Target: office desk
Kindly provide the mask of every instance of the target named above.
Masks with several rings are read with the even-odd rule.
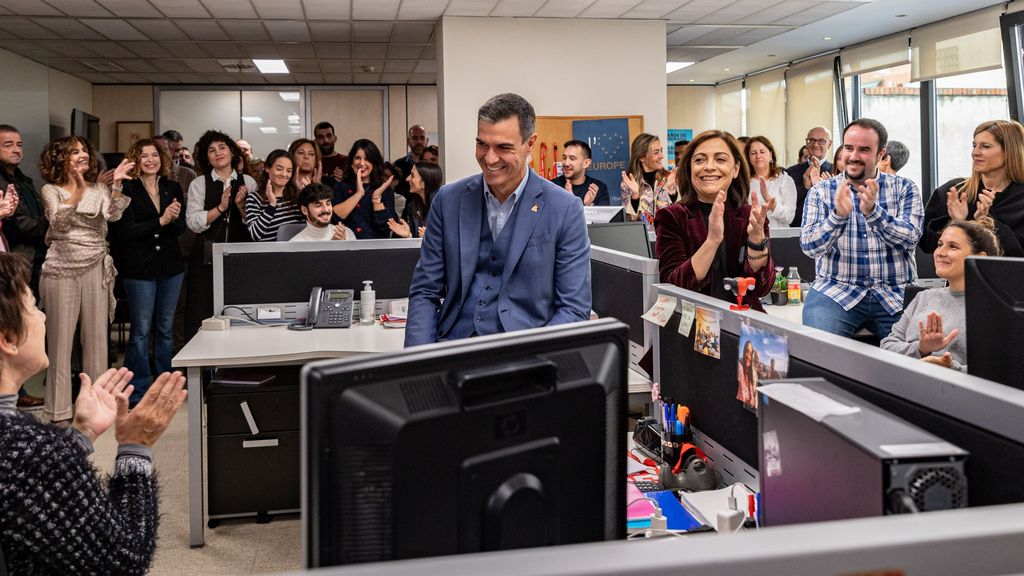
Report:
[[[766,313],[774,317],[788,321],[798,325],[802,325],[802,312],[803,304],[769,305],[764,306]]]
[[[204,545],[204,520],[205,512],[203,482],[205,475],[203,451],[205,434],[202,370],[211,368],[251,366],[294,365],[313,360],[401,350],[404,344],[405,331],[401,329],[386,329],[378,325],[370,326],[355,325],[348,329],[329,329],[305,331],[291,331],[282,326],[267,327],[237,326],[225,331],[199,331],[172,360],[172,367],[187,370],[188,387],[189,503],[190,546],[196,547]]]

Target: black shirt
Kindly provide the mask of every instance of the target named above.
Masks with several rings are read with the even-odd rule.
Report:
[[[610,201],[607,186],[604,182],[595,179],[589,176],[585,176],[584,182],[578,185],[572,184],[573,194],[582,200],[584,199],[592,183],[597,185],[598,191],[592,205],[597,206],[610,206]],[[554,178],[551,182],[564,189],[566,182],[565,175]]]

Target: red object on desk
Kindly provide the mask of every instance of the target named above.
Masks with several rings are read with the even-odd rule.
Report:
[[[737,278],[737,303],[730,305],[730,310],[749,310],[751,306],[743,304],[743,300],[748,290],[753,289],[756,285],[756,279],[748,277],[746,278]]]

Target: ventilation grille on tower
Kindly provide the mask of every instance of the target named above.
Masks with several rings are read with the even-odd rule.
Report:
[[[425,411],[446,408],[454,404],[454,399],[450,393],[449,387],[440,375],[416,377],[401,382],[400,389],[410,414]]]

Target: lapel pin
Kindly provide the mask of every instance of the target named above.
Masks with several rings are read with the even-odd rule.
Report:
[[[539,209],[538,204],[536,204],[536,203],[532,206],[531,211],[536,213]]]

